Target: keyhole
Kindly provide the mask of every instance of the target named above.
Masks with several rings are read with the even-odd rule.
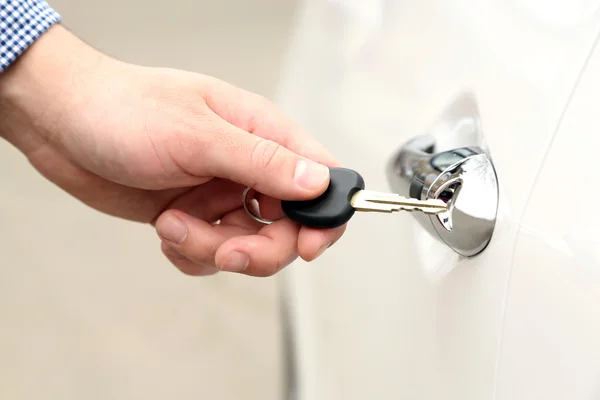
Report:
[[[439,187],[434,195],[434,198],[439,199],[445,202],[448,207],[448,211],[436,215],[438,220],[444,228],[448,231],[452,231],[453,227],[452,218],[452,214],[456,198],[457,198],[461,188],[462,182],[459,178],[450,180]]]

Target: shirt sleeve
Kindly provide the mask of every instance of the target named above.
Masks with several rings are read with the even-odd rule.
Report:
[[[49,5],[46,1],[40,0],[0,0],[0,73],[7,69],[29,46],[54,24],[60,22],[61,16],[54,10]]]

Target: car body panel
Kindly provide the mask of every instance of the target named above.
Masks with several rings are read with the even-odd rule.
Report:
[[[318,260],[310,264],[297,263],[283,273],[283,284],[294,333],[299,393],[302,399],[347,399],[384,398],[481,400],[494,397],[507,290],[513,258],[529,260],[537,254],[524,254],[521,244],[514,250],[528,199],[579,75],[587,61],[599,29],[598,2],[579,1],[560,5],[530,0],[501,2],[488,0],[351,2],[310,0],[303,4],[278,99],[282,108],[333,151],[345,166],[359,170],[371,190],[386,190],[385,166],[394,151],[411,137],[423,133],[456,98],[469,91],[477,101],[485,142],[494,162],[500,183],[501,199],[496,231],[487,250],[472,259],[462,259],[429,237],[408,213],[391,215],[356,214],[344,238]],[[502,375],[507,388],[513,378]],[[551,213],[549,204],[536,206]],[[453,147],[452,132],[445,146]],[[509,366],[511,353],[503,353]]]
[[[508,292],[506,314],[498,374],[498,400],[543,399],[600,399],[600,280],[600,216],[594,203],[600,194],[597,182],[596,164],[600,147],[600,115],[597,108],[600,103],[600,46],[596,46],[566,110],[550,150],[545,158],[534,187],[520,228]]]

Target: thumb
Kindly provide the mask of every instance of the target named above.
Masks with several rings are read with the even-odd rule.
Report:
[[[326,190],[329,184],[329,171],[328,167],[296,154],[277,142],[261,138],[235,127],[230,127],[227,132],[219,136],[215,142],[210,146],[207,163],[212,175],[231,180],[250,187],[263,194],[281,200],[303,200],[316,198]]]

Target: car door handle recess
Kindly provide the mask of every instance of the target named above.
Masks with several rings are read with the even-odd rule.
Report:
[[[395,153],[390,162],[387,169],[388,180],[392,190],[400,194],[420,199],[443,199],[448,205],[448,212],[435,215],[413,215],[430,233],[461,255],[467,257],[475,256],[484,250],[490,242],[495,226],[499,200],[499,189],[497,176],[491,157],[480,145],[483,141],[477,110],[472,96],[466,95],[461,97],[442,115],[429,132],[410,140]],[[446,145],[472,143],[446,150],[439,149],[439,141]],[[441,125],[445,129],[437,129]]]

